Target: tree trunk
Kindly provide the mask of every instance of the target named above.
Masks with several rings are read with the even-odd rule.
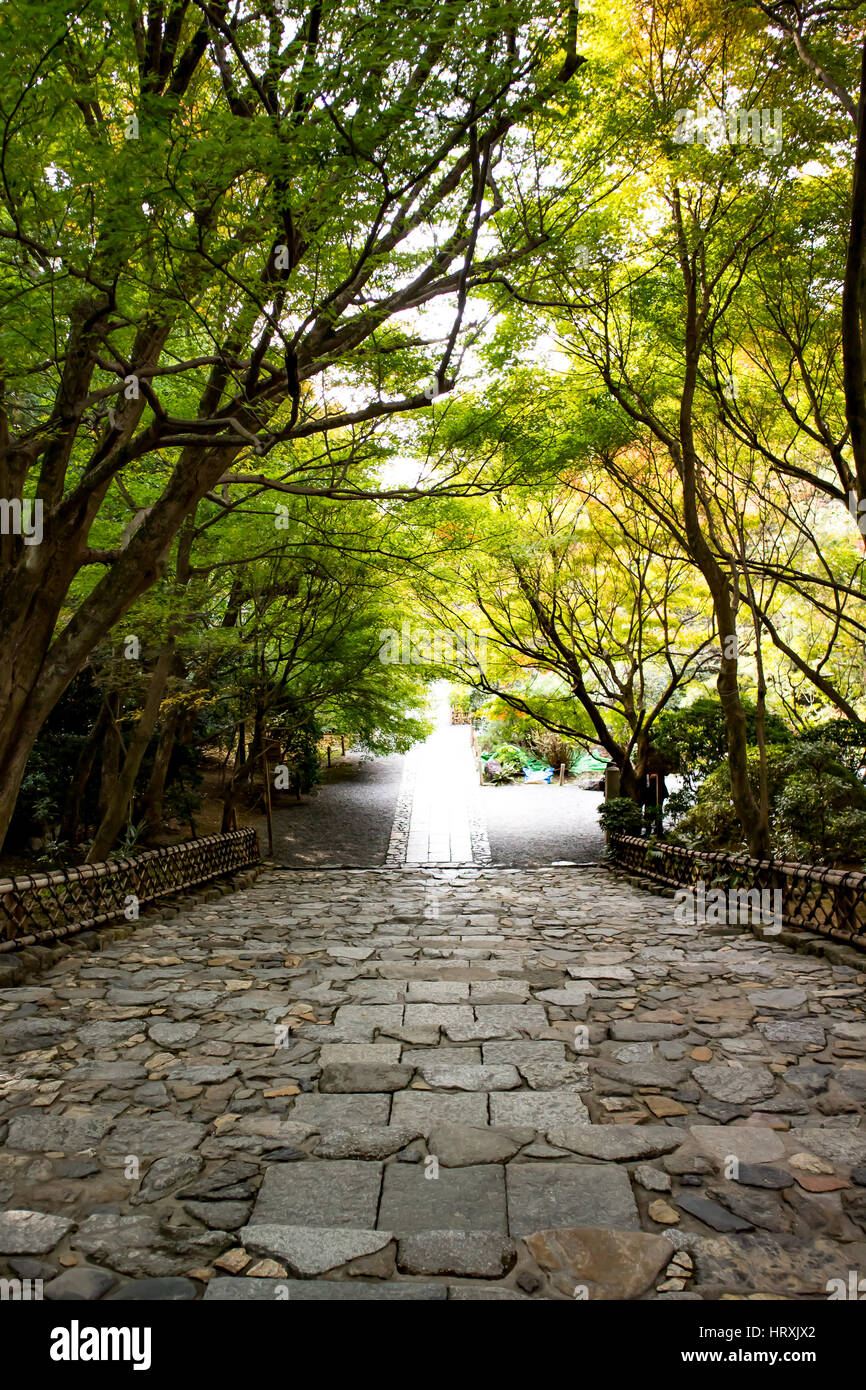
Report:
[[[754,797],[748,777],[747,758],[747,721],[739,690],[735,587],[718,561],[704,533],[698,502],[700,461],[694,441],[693,410],[705,324],[703,307],[699,309],[699,283],[696,271],[697,259],[690,260],[678,189],[673,202],[682,274],[686,294],[685,369],[680,401],[677,441],[668,445],[681,480],[684,528],[689,551],[705,580],[711,595],[721,649],[717,688],[726,723],[728,762],[733,803],[753,855],[763,858],[769,855],[769,828]]]
[[[120,762],[121,740],[117,725],[117,721],[120,711],[120,699],[117,692],[111,691],[106,699],[106,718],[101,757],[100,786],[98,801],[98,813],[101,820],[111,799],[119,772]]]
[[[79,823],[81,804],[99,749],[100,742],[103,738],[108,720],[107,702],[103,701],[98,717],[82,749],[71,785],[65,801],[60,830],[60,838],[77,845],[79,838]]]
[[[169,714],[161,733],[153,766],[143,800],[143,814],[147,829],[147,838],[152,838],[161,828],[163,817],[163,803],[168,773],[176,740],[177,731],[181,716],[179,709],[175,709]]]
[[[843,289],[842,312],[842,348],[845,409],[858,484],[859,499],[866,497],[866,42],[862,50],[857,133],[852,184],[851,215]]]
[[[98,862],[104,859],[116,840],[123,824],[141,763],[157,722],[160,707],[175,656],[173,638],[162,650],[150,679],[144,706],[129,741],[122,769],[115,782],[110,799],[105,809],[88,857],[90,862]]]

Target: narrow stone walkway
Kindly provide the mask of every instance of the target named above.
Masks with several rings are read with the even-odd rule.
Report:
[[[471,745],[471,733],[469,727],[446,725],[437,729],[426,741],[408,754],[405,778],[388,855],[388,863],[452,865],[484,864],[489,862],[490,852],[480,814],[479,780]]]
[[[0,991],[0,1200],[0,1276],[43,1279],[47,1298],[368,1299],[827,1298],[829,1281],[866,1268],[866,972],[792,952],[776,942],[676,925],[672,901],[630,886],[599,870],[416,869],[265,872],[252,888],[177,916],[142,922],[134,936],[97,954],[75,953],[29,985]]]

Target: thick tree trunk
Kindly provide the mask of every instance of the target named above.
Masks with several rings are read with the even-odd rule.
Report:
[[[174,661],[174,644],[171,640],[162,650],[151,676],[143,709],[130,737],[122,768],[116,780],[88,857],[90,862],[98,862],[104,859],[114,844],[123,824],[143,757],[155,728],[161,703]]]
[[[160,736],[152,771],[144,794],[142,809],[147,831],[148,838],[152,838],[161,828],[163,817],[163,804],[167,779],[181,715],[179,710],[175,709],[169,714]]]
[[[239,725],[237,751],[232,775],[224,791],[221,830],[224,834],[237,828],[236,803],[241,783],[249,776],[250,764],[246,757],[246,722],[242,720]]]
[[[6,835],[32,748],[49,714],[96,647],[136,601],[163,575],[170,549],[185,520],[235,455],[229,450],[213,451],[192,447],[186,448],[162,497],[99,582],[79,606],[73,619],[57,632],[60,616],[86,546],[86,538],[110,481],[72,507],[68,498],[62,518],[48,514],[42,544],[23,548],[27,553],[0,575],[0,630],[4,635],[4,660],[0,665],[0,847]]]
[[[842,312],[842,355],[846,415],[860,498],[866,497],[866,42],[862,50],[857,132],[852,183],[851,215],[843,289]]]
[[[120,709],[120,700],[117,692],[110,692],[105,701],[106,715],[101,754],[100,785],[98,801],[98,813],[101,821],[110,802],[120,769],[121,740],[117,725]]]

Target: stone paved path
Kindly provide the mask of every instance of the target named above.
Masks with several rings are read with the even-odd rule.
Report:
[[[480,789],[469,727],[446,725],[437,729],[426,741],[407,755],[404,780],[388,853],[388,864],[426,864],[449,865],[486,864],[491,858],[480,809]]]
[[[675,925],[672,901],[630,886],[597,869],[515,870],[451,869],[265,872],[251,888],[171,918],[142,921],[134,936],[93,955],[78,951],[29,984],[0,991],[0,1276],[44,1279],[46,1298],[359,1299],[827,1297],[827,1280],[866,1273],[866,974],[754,938]]]

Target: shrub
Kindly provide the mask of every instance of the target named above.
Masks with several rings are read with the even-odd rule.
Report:
[[[542,730],[538,733],[533,732],[529,739],[529,744],[533,752],[544,761],[544,765],[551,766],[557,769],[564,763],[568,769],[578,750],[577,745],[566,740],[561,736],[546,730]]]
[[[630,797],[616,797],[602,803],[598,809],[599,820],[604,831],[611,834],[640,835],[643,824],[643,815],[640,807]]]
[[[842,716],[822,722],[814,721],[802,728],[799,734],[799,740],[803,742],[819,742],[833,749],[837,759],[855,771],[860,770],[866,765],[866,725],[853,722]]]
[[[521,775],[523,768],[529,764],[529,757],[525,750],[513,744],[502,743],[493,751],[493,758],[510,775]]]
[[[767,748],[770,825],[774,852],[788,858],[812,863],[860,865],[866,852],[866,788],[854,771],[838,758],[838,749],[822,742],[796,740],[787,745],[771,745]],[[713,770],[699,788],[694,806],[676,826],[677,838],[689,845],[712,849],[745,850],[746,844],[732,803],[728,767],[726,761]],[[749,780],[756,798],[759,792],[759,749],[749,746],[746,756]]]
[[[837,748],[822,742],[798,742],[784,763],[785,781],[776,800],[774,817],[777,843],[782,852],[797,859],[818,860],[825,863],[862,864],[866,850],[866,789],[853,770],[840,760]]]
[[[676,826],[676,837],[688,845],[708,849],[724,849],[745,850],[747,846],[732,799],[728,764],[726,760],[712,770],[699,787],[694,805]],[[785,775],[783,770],[789,752],[785,745],[770,745],[767,749],[769,798],[771,810]],[[758,798],[760,785],[760,755],[757,747],[751,745],[747,750],[747,771],[753,794]]]

